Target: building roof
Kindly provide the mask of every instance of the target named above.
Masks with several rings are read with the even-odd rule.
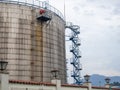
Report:
[[[60,86],[69,87],[76,87],[85,88],[89,88],[86,86],[80,85],[68,84],[63,84]]]
[[[97,89],[110,89],[106,87],[105,87],[93,86],[92,87],[92,88]],[[120,88],[112,88],[112,90],[120,90]]]
[[[46,82],[40,82],[30,81],[18,80],[9,80],[9,84],[10,83],[23,84],[35,85],[39,85],[52,86],[56,86],[56,84],[54,84]]]
[[[56,84],[45,82],[39,82],[31,81],[17,80],[9,80],[9,83],[22,84],[35,85],[39,85],[52,86],[56,86]],[[63,84],[60,86],[67,87],[75,87],[78,88],[76,87],[85,88],[89,88],[87,86],[79,85],[67,84]],[[97,89],[108,89],[110,88],[96,86],[92,86],[92,88]],[[112,90],[120,90],[120,88],[112,88]]]
[[[109,89],[106,87],[96,86],[92,86],[92,88],[97,89]]]
[[[39,82],[31,81],[17,80],[9,80],[10,83],[23,84],[35,85],[39,85],[52,86],[56,86],[56,84],[54,84],[46,82]],[[60,86],[67,87],[76,87],[85,88],[89,88],[86,86],[79,85],[67,84],[63,84]]]

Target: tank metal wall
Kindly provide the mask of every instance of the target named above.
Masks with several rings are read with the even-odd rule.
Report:
[[[10,73],[10,79],[28,80],[39,81],[44,81],[49,82],[51,79],[51,70],[56,69],[60,70],[60,77],[63,83],[67,82],[66,81],[66,71],[65,52],[65,39],[64,34],[65,36],[65,31],[64,21],[54,13],[53,13],[49,11],[50,15],[52,16],[52,20],[48,23],[42,23],[37,21],[36,17],[39,11],[39,9],[34,8],[26,6],[11,4],[0,3],[0,57],[9,62],[8,68],[7,68]]]

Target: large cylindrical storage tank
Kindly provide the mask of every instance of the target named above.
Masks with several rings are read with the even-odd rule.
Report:
[[[10,79],[21,80],[35,81],[44,82],[50,82],[51,78],[51,70],[56,69],[58,69],[60,72],[59,78],[62,80],[62,84],[66,82],[66,70],[65,51],[65,23],[63,19],[58,15],[54,12],[47,10],[48,14],[51,16],[51,20],[49,20],[44,22],[40,21],[37,19],[39,12],[40,8],[31,6],[29,5],[16,3],[4,2],[0,2],[0,57],[4,60],[8,61],[8,65],[7,69],[10,74]]]

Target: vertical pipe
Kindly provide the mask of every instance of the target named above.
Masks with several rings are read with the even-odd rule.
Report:
[[[66,22],[66,15],[65,10],[66,12],[66,8],[65,3],[66,5],[65,0],[64,1],[64,18]]]
[[[25,0],[25,5],[27,2],[27,0]]]
[[[34,0],[33,1],[33,6],[34,4]]]
[[[40,1],[38,1],[39,3],[39,8],[40,6]]]

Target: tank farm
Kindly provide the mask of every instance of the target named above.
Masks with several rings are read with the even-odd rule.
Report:
[[[62,83],[66,83],[66,70],[65,49],[65,22],[60,12],[56,9],[49,5],[46,8],[45,3],[39,1],[39,5],[31,4],[30,4],[26,2],[21,2],[9,0],[10,1],[4,0],[0,0],[0,59],[8,62],[7,72],[8,71],[10,75],[10,79],[17,80],[37,81],[40,82],[50,82],[51,78],[52,78],[51,74],[51,70],[56,69],[58,69],[60,73],[59,74],[60,80],[61,78]],[[53,8],[54,10],[50,9],[48,8]]]

